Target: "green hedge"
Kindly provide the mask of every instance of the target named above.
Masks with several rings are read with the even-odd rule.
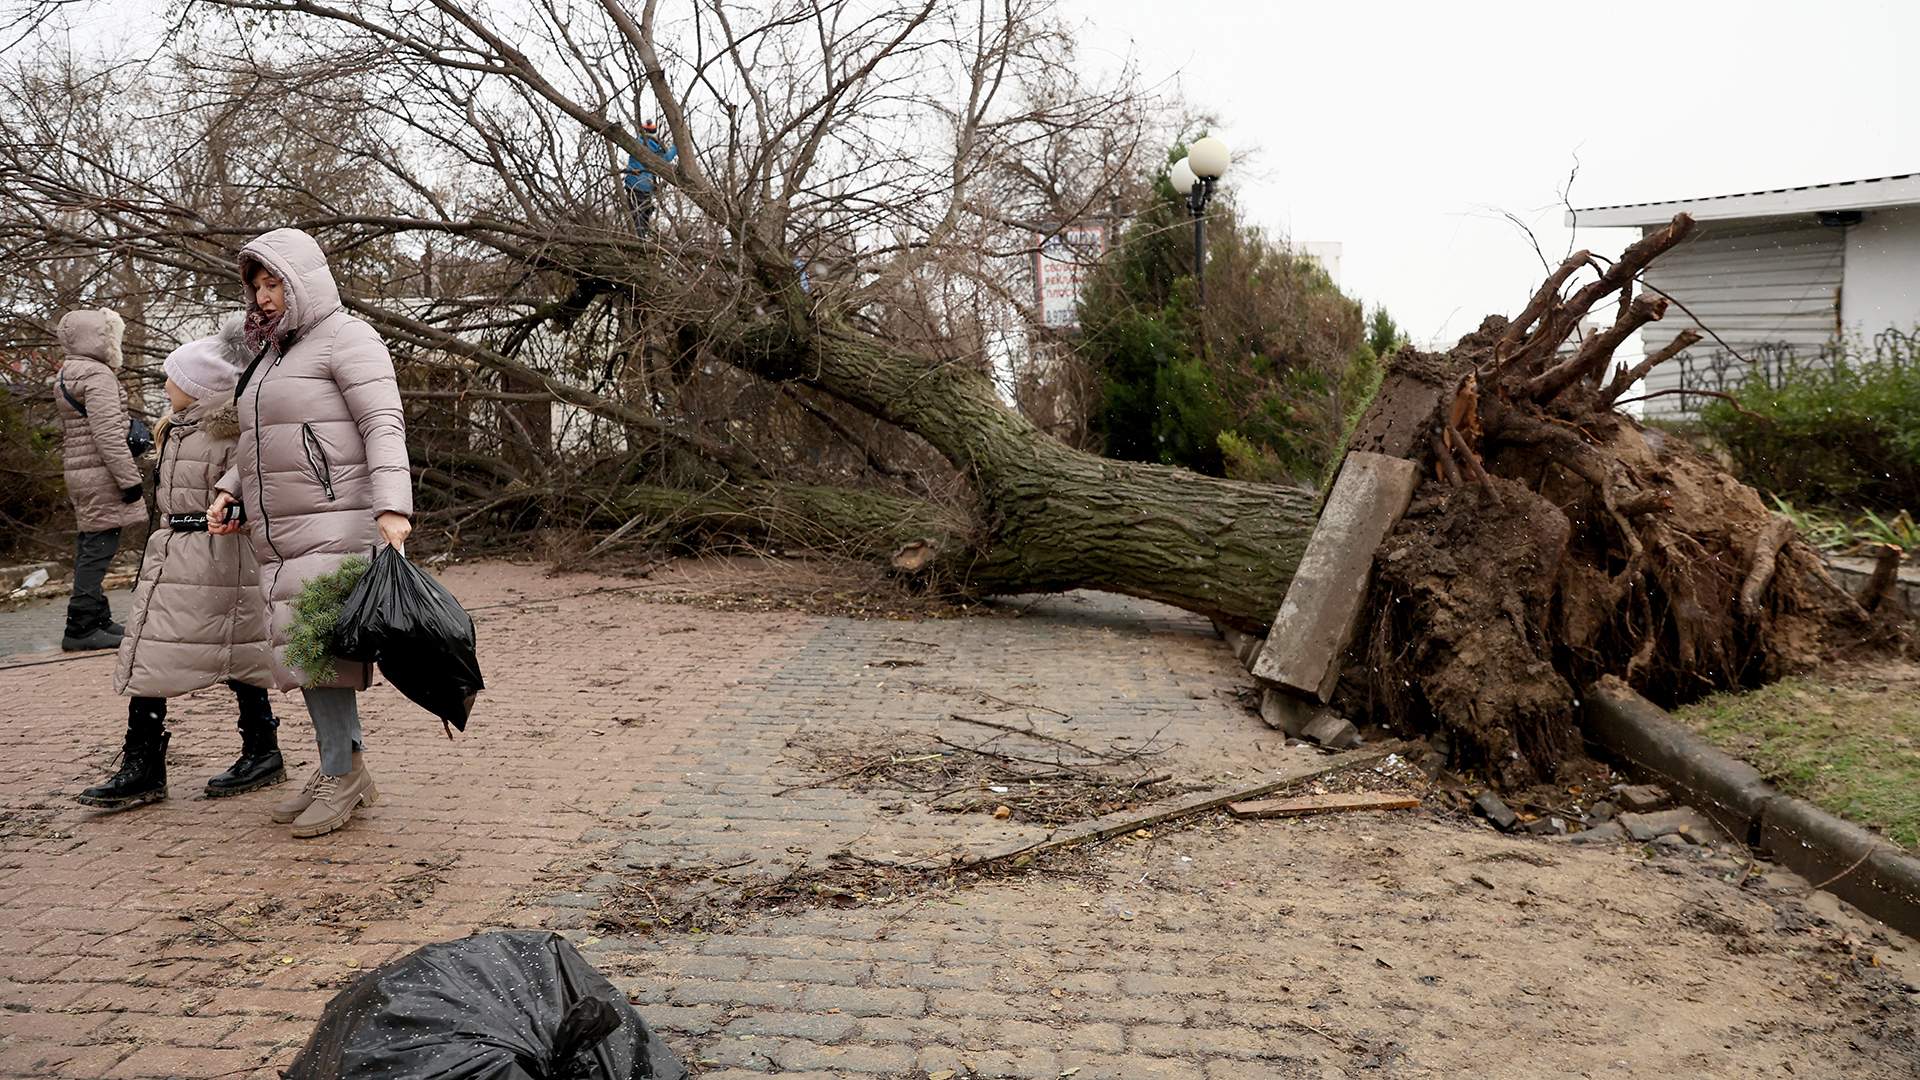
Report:
[[[1815,361],[1771,363],[1754,370],[1734,392],[1745,412],[1724,401],[1714,400],[1702,413],[1702,425],[1730,454],[1745,481],[1796,504],[1893,511],[1920,506],[1920,356],[1915,337],[1883,333],[1871,349],[1837,350]]]

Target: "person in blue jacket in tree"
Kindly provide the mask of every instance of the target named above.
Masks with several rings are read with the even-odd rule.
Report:
[[[647,235],[654,210],[653,195],[657,179],[655,174],[637,156],[630,154],[626,168],[623,172],[623,181],[635,219],[637,234],[643,237]],[[669,164],[677,158],[677,147],[666,145],[659,136],[658,124],[647,120],[640,125],[640,140],[644,146]]]

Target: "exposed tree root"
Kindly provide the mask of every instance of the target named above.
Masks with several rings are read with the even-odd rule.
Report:
[[[1630,332],[1664,314],[1667,301],[1632,296],[1635,277],[1653,257],[1684,239],[1692,223],[1683,214],[1563,299],[1559,293],[1591,259],[1579,252],[1556,271],[1513,324],[1494,316],[1443,356],[1402,351],[1353,445],[1422,459],[1427,482],[1379,555],[1366,634],[1343,678],[1342,693],[1349,709],[1401,727],[1446,729],[1466,759],[1509,787],[1549,780],[1582,748],[1576,720],[1579,690],[1605,674],[1618,675],[1655,700],[1674,702],[1777,677],[1866,632],[1861,606],[1828,586],[1819,558],[1747,487],[1693,448],[1614,411],[1613,403],[1676,349],[1663,350],[1606,381],[1613,351]],[[1560,348],[1583,316],[1609,294],[1620,298],[1614,323],[1566,354]]]

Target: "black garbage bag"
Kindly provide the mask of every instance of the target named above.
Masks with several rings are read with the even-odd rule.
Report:
[[[387,1080],[686,1080],[687,1069],[613,986],[561,936],[547,931],[502,931],[429,945],[364,975],[330,1001],[307,1044],[282,1076],[287,1080],[336,1080],[374,1076]]]
[[[389,545],[377,551],[368,569],[344,600],[334,631],[332,654],[348,660],[377,663],[380,671],[402,694],[454,728],[464,731],[477,694],[485,687],[477,658],[477,639],[472,619],[447,589]]]

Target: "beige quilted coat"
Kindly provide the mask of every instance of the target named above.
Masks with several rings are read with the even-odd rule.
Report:
[[[216,480],[231,467],[241,429],[231,397],[199,400],[185,411],[165,418],[156,432],[159,522],[147,545],[118,659],[114,686],[128,696],[173,697],[231,679],[262,687],[274,685],[265,601],[260,591],[257,560],[246,536],[217,536],[204,531],[175,531],[168,526],[169,515],[203,514],[213,498]]]
[[[235,463],[217,485],[244,504],[272,627],[275,687],[287,690],[308,684],[305,673],[287,668],[283,656],[293,616],[292,603],[307,580],[333,570],[351,555],[371,556],[379,539],[376,515],[390,511],[412,517],[412,488],[401,401],[389,352],[372,327],[345,311],[322,249],[308,234],[282,228],[263,235],[242,250],[241,269],[263,264],[286,283],[286,311],[281,324],[282,341],[260,362],[237,402],[241,431]],[[336,679],[319,685],[364,688],[371,678],[365,665],[340,662]]]
[[[56,336],[66,356],[55,382],[54,396],[63,431],[63,462],[67,493],[74,508],[79,532],[97,532],[146,524],[147,519],[145,500],[123,501],[122,490],[142,483],[140,468],[127,447],[128,417],[125,394],[117,376],[121,365],[122,320],[114,311],[85,309],[68,312],[59,322]],[[68,393],[87,410],[84,418],[67,398]],[[63,380],[67,394],[59,392]]]

